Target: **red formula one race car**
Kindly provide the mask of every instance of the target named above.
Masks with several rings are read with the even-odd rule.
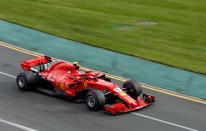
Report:
[[[18,87],[23,91],[33,89],[50,95],[61,96],[74,100],[87,102],[86,103],[89,109],[93,110],[98,110],[104,108],[105,112],[112,114],[117,114],[131,111],[139,109],[150,105],[155,101],[154,96],[152,96],[142,93],[142,88],[139,83],[133,80],[128,80],[130,81],[125,82],[121,88],[110,80],[110,79],[105,77],[105,74],[92,71],[85,71],[79,70],[79,66],[75,63],[71,64],[63,61],[53,61],[49,56],[43,56],[21,62],[21,66],[24,71],[18,74],[16,79]]]

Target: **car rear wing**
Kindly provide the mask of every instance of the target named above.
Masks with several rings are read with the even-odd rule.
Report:
[[[34,66],[41,65],[51,62],[52,62],[52,61],[51,57],[45,56],[40,56],[42,57],[38,57],[33,59],[27,60],[22,62],[21,65],[22,69],[25,70],[32,71],[32,67]]]

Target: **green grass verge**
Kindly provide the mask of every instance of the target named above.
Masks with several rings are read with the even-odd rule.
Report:
[[[32,28],[58,36],[78,41],[92,45],[144,58],[195,72],[206,74],[206,0],[0,0],[0,18],[26,26]],[[159,24],[154,25],[137,25],[141,21],[154,21]]]

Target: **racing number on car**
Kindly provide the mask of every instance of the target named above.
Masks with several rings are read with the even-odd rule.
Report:
[[[87,83],[85,81],[84,83],[84,87],[86,88],[87,87]]]
[[[55,76],[54,76],[51,74],[50,73],[47,79],[48,79],[48,80],[53,82],[54,80],[55,82],[54,78],[55,80]]]

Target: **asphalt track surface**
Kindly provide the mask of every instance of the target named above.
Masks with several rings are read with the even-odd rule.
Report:
[[[87,108],[85,103],[76,103],[56,97],[52,97],[36,92],[23,92],[18,89],[15,80],[15,76],[20,70],[20,62],[27,59],[34,58],[33,56],[7,48],[0,46],[0,130],[5,131],[24,131],[22,130],[35,131],[37,130],[42,131],[126,131],[185,131],[206,131],[206,105],[201,103],[188,100],[162,93],[146,89],[143,91],[156,96],[156,102],[152,106],[133,112],[115,116],[104,114],[103,111],[92,112]],[[116,82],[121,86],[122,82],[114,80]]]

